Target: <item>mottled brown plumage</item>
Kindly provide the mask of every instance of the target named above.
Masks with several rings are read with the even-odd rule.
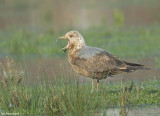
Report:
[[[85,42],[82,35],[77,31],[71,31],[67,33],[66,32],[65,36],[59,38],[62,39],[66,39],[68,40],[68,44],[64,49],[65,52],[67,48],[68,50],[69,48],[68,57],[69,62],[77,73],[83,76],[93,78],[91,79],[97,79],[97,89],[98,91],[99,81],[99,80],[107,78],[108,76],[112,76],[121,73],[126,72],[130,72],[134,71],[138,69],[147,69],[142,65],[133,63],[129,63],[125,61],[123,61],[117,58],[111,54],[104,50],[99,48],[86,46]],[[93,91],[93,80],[92,81],[92,93]]]
[[[135,69],[139,69],[143,68],[143,65],[128,63],[124,61],[122,61],[116,58],[107,52],[103,51],[90,58],[80,58],[77,54],[78,51],[74,52],[76,53],[72,55],[69,50],[68,56],[69,60],[70,63],[77,72],[78,73],[84,76],[93,78],[95,79],[99,79],[99,80],[107,78],[109,76],[115,75],[124,72],[131,72],[137,70]]]

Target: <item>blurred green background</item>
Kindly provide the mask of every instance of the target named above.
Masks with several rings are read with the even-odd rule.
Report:
[[[94,46],[101,47],[121,57],[148,57],[159,56],[160,45],[159,39],[160,27],[159,29],[160,15],[160,1],[158,0],[103,0],[99,1],[95,0],[80,0],[82,1],[74,0],[44,0],[26,0],[28,1],[16,0],[13,1],[9,0],[0,0],[0,50],[1,56],[9,55],[21,57],[25,55],[29,55],[34,56],[38,55],[43,56],[63,56],[65,55],[59,51],[61,47],[65,46],[65,42],[56,42],[55,40],[60,36],[71,30],[77,30],[81,32],[84,36],[88,45]]]
[[[159,55],[160,47],[160,29],[159,25],[160,21],[160,0],[103,0],[99,1],[95,0],[39,0],[28,0],[24,1],[20,0],[0,0],[0,57],[9,56],[15,58],[26,58],[30,57],[47,58],[67,57],[60,49],[66,45],[66,41],[60,41],[56,42],[56,39],[60,36],[71,30],[78,30],[84,37],[88,45],[93,46],[100,47],[114,54],[118,57],[127,59],[136,58],[134,59],[150,58],[156,62],[156,66],[160,65]]]

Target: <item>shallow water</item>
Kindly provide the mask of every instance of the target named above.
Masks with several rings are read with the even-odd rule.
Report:
[[[77,78],[78,78],[81,83],[87,83],[91,81],[90,78],[83,77],[78,75],[72,68],[68,62],[67,59],[39,59],[33,60],[24,60],[20,62],[19,63],[21,69],[19,70],[24,70],[26,76],[25,80],[30,81],[30,79],[33,83],[33,80],[37,80],[37,77],[42,76],[46,79],[50,78],[50,79],[62,77],[62,76],[68,79]],[[156,68],[155,69],[154,61],[149,59],[141,59],[143,60],[139,60],[138,63],[145,65],[145,66],[150,68],[152,70],[140,70],[130,73],[125,73],[117,75],[113,76],[115,77],[110,77],[102,81],[107,82],[118,82],[122,80],[125,81],[133,80],[136,81],[144,81],[154,79],[160,80],[160,76],[159,78],[160,73],[160,69]],[[126,61],[134,62],[136,61],[128,60]]]
[[[160,107],[154,106],[150,107],[144,107],[130,108],[125,108],[127,109],[121,108],[110,108],[105,111],[102,113],[98,113],[95,115],[104,116],[160,116]]]

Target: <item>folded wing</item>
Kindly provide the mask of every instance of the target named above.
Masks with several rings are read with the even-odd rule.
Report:
[[[99,78],[107,78],[105,77],[110,76],[124,72],[130,72],[134,71],[138,69],[144,69],[143,65],[131,63],[126,62],[119,59],[115,57],[109,53],[101,49],[93,47],[84,47],[84,48],[80,50],[77,54],[77,55],[74,59],[72,63],[82,69],[86,71],[91,75],[89,76],[95,76]]]

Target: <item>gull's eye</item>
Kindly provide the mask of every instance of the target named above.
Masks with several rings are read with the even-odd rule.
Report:
[[[69,35],[70,38],[74,36],[73,35]]]

